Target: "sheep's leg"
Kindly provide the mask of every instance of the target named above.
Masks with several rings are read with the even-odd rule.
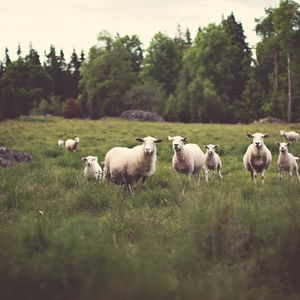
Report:
[[[128,192],[130,196],[133,196],[134,194],[133,188],[132,188],[131,184],[127,184],[127,182],[125,185]]]
[[[263,170],[261,174],[262,184],[264,184],[264,182],[265,174],[264,176],[265,170]]]
[[[222,176],[220,170],[220,166],[218,166],[217,171],[219,177],[222,178],[224,177]]]
[[[208,184],[208,180],[209,170],[208,169],[205,169],[205,179]]]
[[[289,172],[289,179],[292,180],[292,169],[290,169]]]
[[[145,186],[145,184],[148,178],[147,176],[143,176],[142,179],[142,186]]]
[[[279,167],[278,169],[278,174],[280,181],[282,179],[283,175],[283,173],[281,169]]]
[[[255,184],[256,182],[257,175],[256,171],[252,171],[251,175],[253,183]]]

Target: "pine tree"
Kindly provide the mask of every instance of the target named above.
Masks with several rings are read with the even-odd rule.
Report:
[[[6,68],[11,62],[11,60],[8,53],[9,51],[7,47],[5,49],[5,59],[4,60]]]
[[[21,59],[21,54],[22,52],[20,44],[18,44],[17,53],[18,59]]]
[[[187,47],[190,47],[192,45],[192,41],[191,34],[189,28],[187,28],[185,34],[185,39]]]
[[[83,50],[82,49],[80,56],[80,63],[82,64],[83,63],[85,59],[85,55]]]
[[[234,59],[231,66],[230,72],[233,77],[230,87],[229,96],[231,102],[236,102],[234,101],[240,100],[248,80],[251,68],[251,51],[248,45],[245,40],[246,40],[243,29],[242,24],[237,22],[232,12],[227,18],[222,21],[222,24],[226,34],[228,35],[230,43],[230,49],[231,55]]]
[[[5,68],[3,63],[1,61],[0,64],[0,81],[3,76],[5,72]]]
[[[39,55],[35,49],[33,49],[32,45],[30,42],[29,50],[29,54],[25,57],[25,61],[30,62],[28,63],[35,65],[39,65],[40,67],[41,63],[40,62]]]

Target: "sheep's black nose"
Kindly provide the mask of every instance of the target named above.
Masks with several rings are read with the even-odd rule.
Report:
[[[178,144],[174,144],[174,147],[177,148],[178,146]]]
[[[259,146],[260,143],[259,142],[255,142],[256,146]]]

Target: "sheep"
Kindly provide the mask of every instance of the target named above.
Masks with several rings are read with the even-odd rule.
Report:
[[[205,172],[206,183],[208,180],[209,170],[213,170],[215,174],[216,169],[217,170],[218,176],[221,178],[223,178],[222,174],[221,176],[220,168],[222,167],[222,163],[221,160],[219,156],[214,150],[220,146],[218,145],[209,144],[204,146],[207,150],[205,154],[204,155],[204,164],[203,168]]]
[[[98,157],[91,156],[87,156],[82,158],[82,161],[85,161],[86,167],[85,165],[84,172],[84,177],[87,179],[95,179],[99,180],[102,179],[102,169],[100,165],[98,163]]]
[[[64,140],[60,139],[58,141],[58,145],[60,148],[64,148],[64,144],[65,144]]]
[[[204,164],[204,153],[197,144],[190,143],[184,144],[188,139],[187,137],[175,136],[174,137],[168,136],[168,140],[172,142],[174,153],[172,160],[172,168],[178,173],[184,174],[190,177],[193,173],[196,177],[200,179],[200,171]]]
[[[104,162],[104,176],[107,182],[112,182],[119,185],[123,185],[124,184],[128,192],[132,196],[134,192],[133,186],[142,178],[142,184],[145,185],[146,180],[155,173],[157,154],[156,143],[159,143],[163,140],[149,136],[142,138],[137,138],[136,140],[143,143],[142,145],[138,145],[132,148],[122,147],[115,147],[108,151],[106,154]]]
[[[65,142],[65,148],[69,151],[75,152],[80,141],[80,139],[81,138],[77,137],[74,139],[67,139]]]
[[[279,178],[282,179],[283,173],[285,171],[289,172],[289,175],[291,179],[292,177],[292,173],[294,170],[300,182],[300,179],[298,169],[297,160],[299,160],[299,157],[296,157],[292,155],[292,154],[288,152],[288,147],[290,144],[290,142],[286,143],[285,142],[279,143],[281,142],[276,141],[277,146],[279,146],[279,155],[277,163],[278,169]]]
[[[253,139],[253,144],[249,145],[243,159],[245,169],[251,173],[252,181],[256,184],[256,178],[258,173],[261,173],[262,183],[263,185],[264,183],[265,172],[269,166],[272,160],[272,155],[270,151],[264,143],[264,138],[268,138],[270,136],[269,134],[255,133],[253,134],[247,133],[247,136]]]
[[[284,140],[287,142],[293,142],[298,140],[299,139],[299,135],[298,133],[294,131],[286,132],[284,130],[280,130],[280,135],[283,136]]]

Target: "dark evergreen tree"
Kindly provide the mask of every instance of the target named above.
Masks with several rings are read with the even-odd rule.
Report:
[[[25,58],[25,60],[29,63],[33,65],[36,65],[41,66],[41,64],[38,52],[34,49],[31,47],[30,46],[29,53]]]
[[[11,62],[11,60],[8,53],[9,51],[7,47],[5,49],[5,59],[4,60],[5,66],[8,66]]]
[[[232,75],[232,81],[230,84],[230,89],[228,94],[230,102],[235,102],[240,100],[250,75],[252,57],[251,51],[246,41],[243,28],[241,23],[237,23],[234,16],[232,12],[227,18],[222,21],[222,24],[226,34],[228,35],[230,43],[230,55],[235,58],[231,62],[230,72]]]
[[[3,76],[5,72],[5,68],[3,63],[1,61],[0,64],[0,81]]]
[[[73,49],[70,62],[68,65],[68,75],[69,81],[68,79],[69,89],[69,93],[68,97],[73,98],[75,98],[74,99],[78,97],[78,88],[80,77],[80,73],[81,63],[78,59],[75,49]]]
[[[61,96],[61,101],[63,101],[64,100],[62,88],[62,81],[61,83],[62,78],[61,59],[60,57],[56,55],[56,51],[54,46],[52,45],[51,44],[49,53],[46,56],[45,66],[46,70],[52,79],[54,87],[54,94],[60,96]]]
[[[17,53],[18,59],[21,59],[21,54],[22,52],[20,44],[18,44]]]

